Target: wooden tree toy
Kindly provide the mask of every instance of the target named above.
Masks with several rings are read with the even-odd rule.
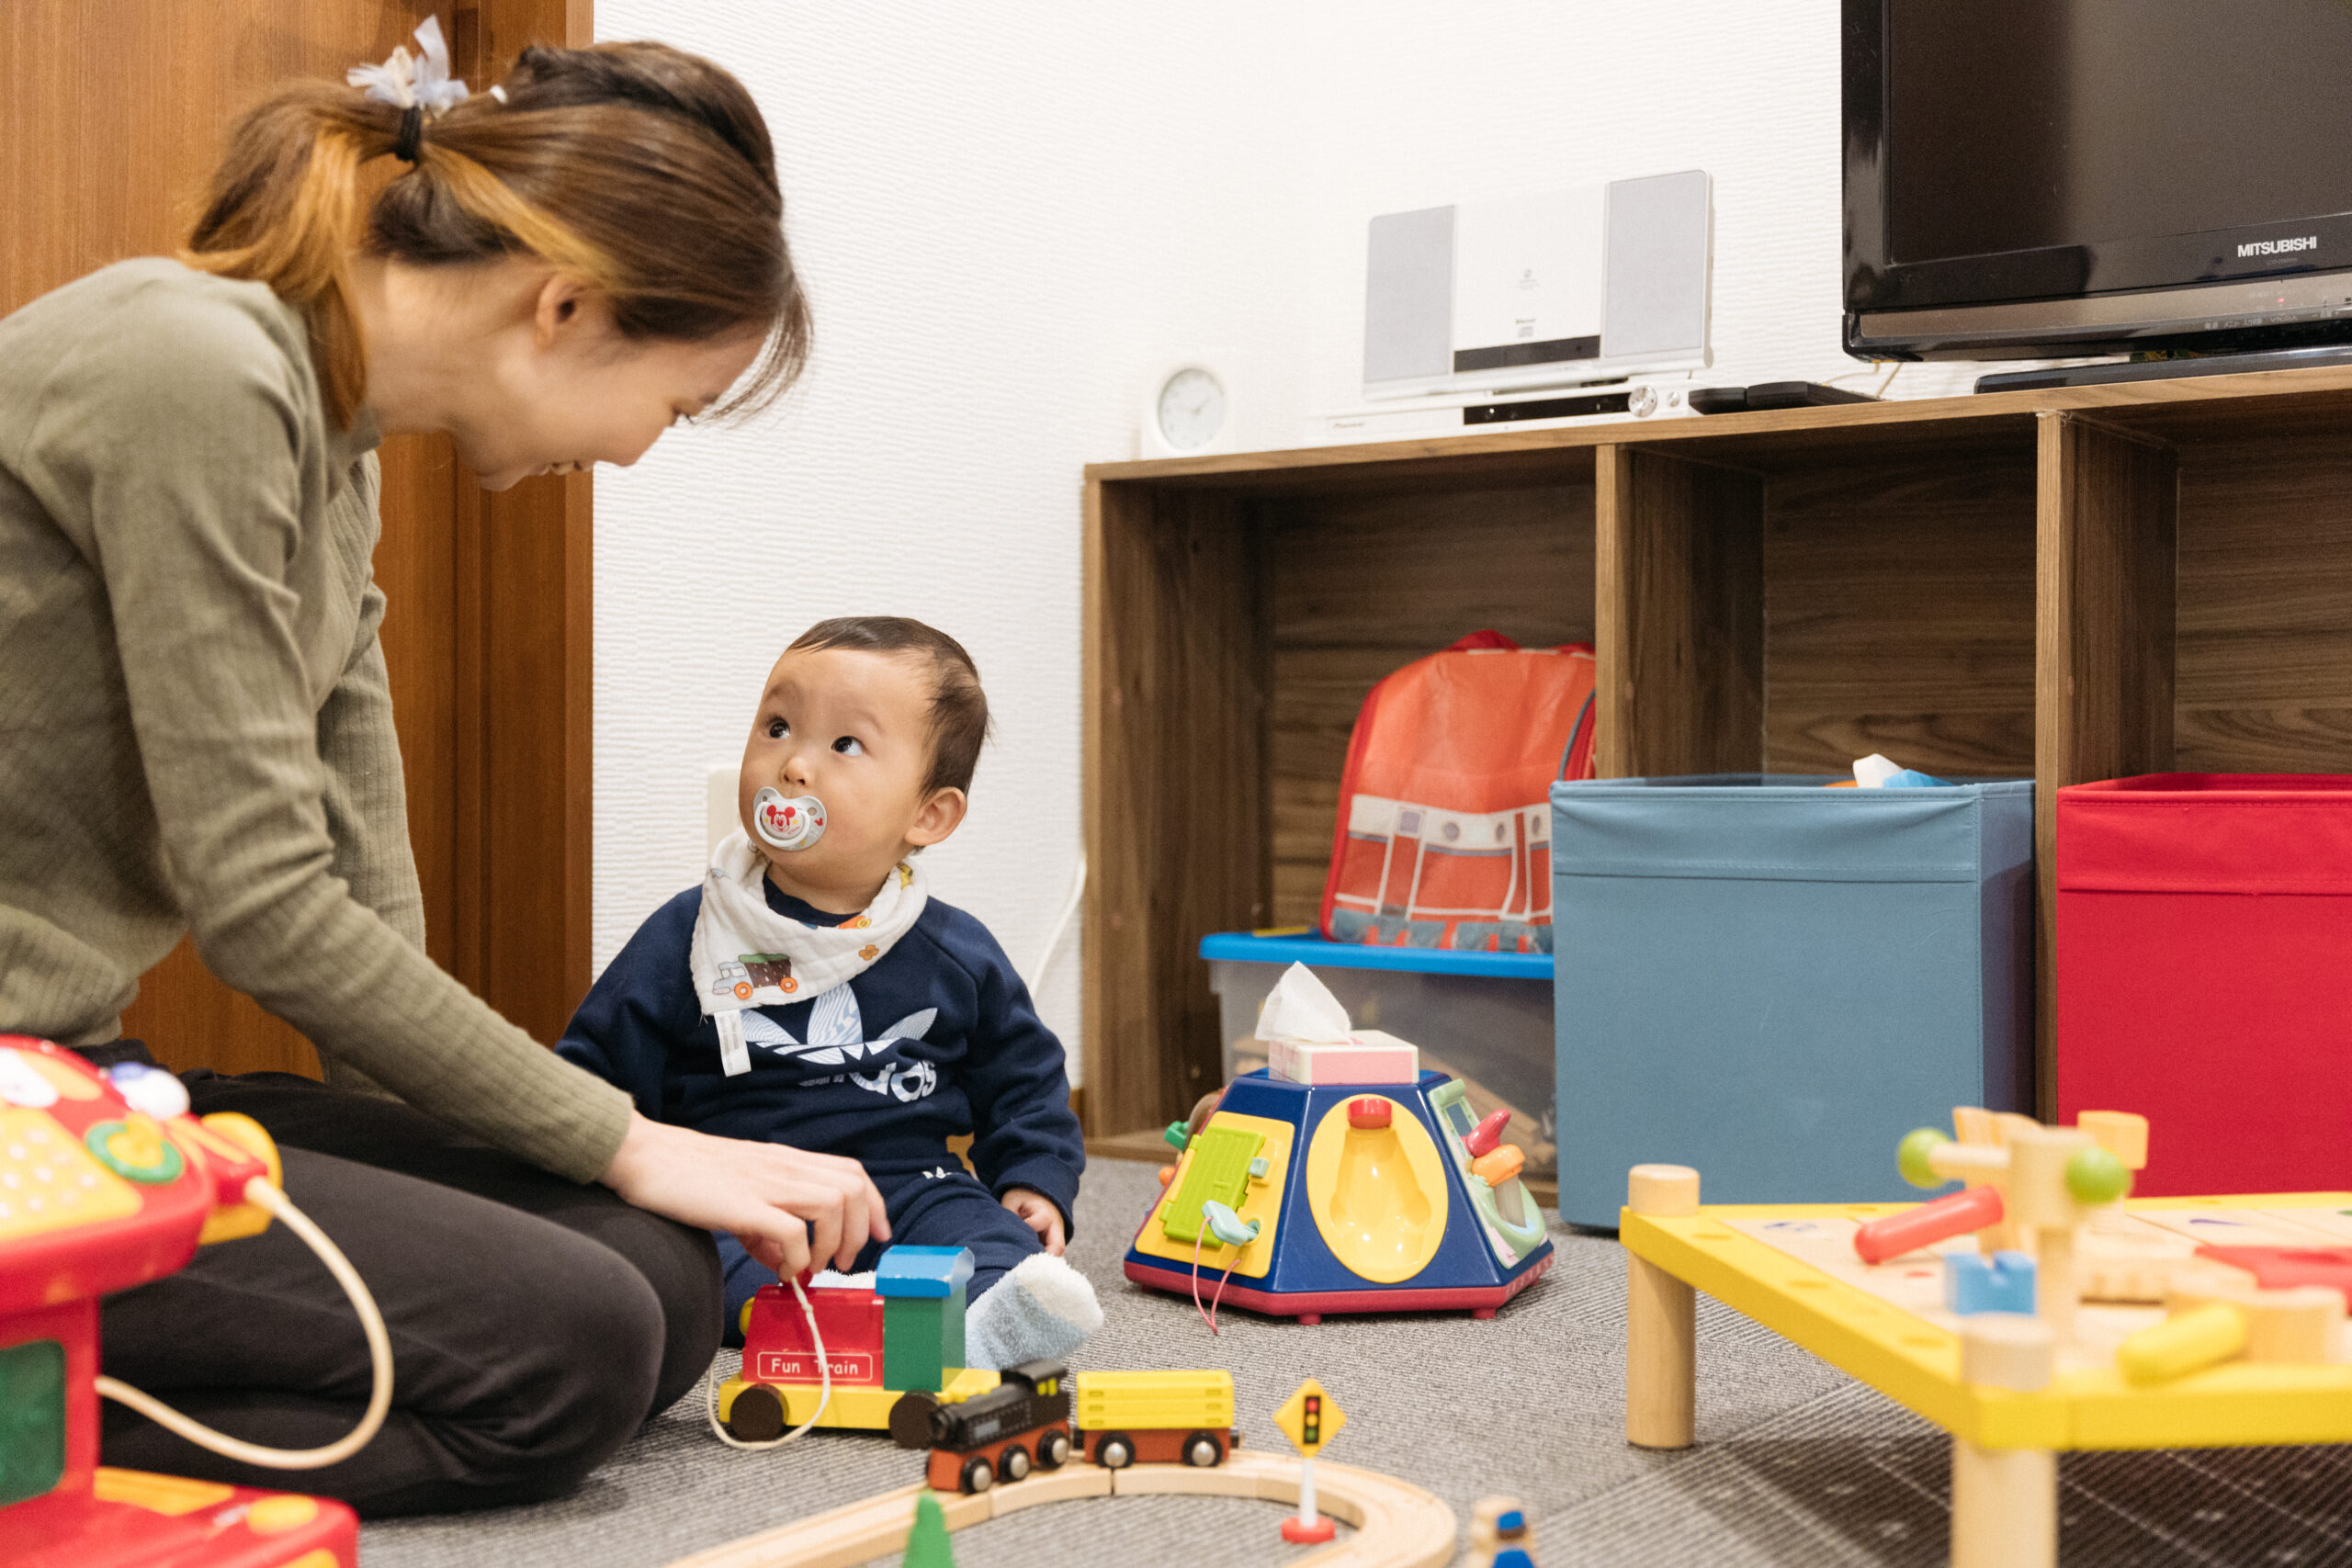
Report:
[[[919,1495],[902,1560],[902,1568],[956,1568],[951,1540],[937,1494],[927,1490]]]

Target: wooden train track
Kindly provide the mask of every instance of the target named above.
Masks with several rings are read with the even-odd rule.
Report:
[[[1318,1460],[1315,1473],[1319,1508],[1352,1527],[1355,1533],[1316,1553],[1291,1560],[1284,1568],[1442,1568],[1453,1560],[1456,1525],[1451,1507],[1421,1488],[1370,1470]],[[1298,1461],[1241,1450],[1215,1468],[1148,1463],[1114,1472],[1081,1461],[972,1496],[940,1497],[950,1531],[1023,1509],[1083,1497],[1170,1493],[1239,1496],[1295,1505],[1298,1494]],[[915,1500],[926,1488],[909,1485],[678,1560],[669,1568],[853,1568],[902,1548],[912,1521]],[[1267,1519],[1270,1547],[1274,1520]]]

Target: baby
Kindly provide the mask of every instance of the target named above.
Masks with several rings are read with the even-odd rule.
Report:
[[[967,1364],[990,1370],[1068,1353],[1102,1320],[1091,1285],[1061,1258],[1084,1157],[1058,1041],[1042,1023],[1007,955],[974,917],[929,897],[918,851],[946,840],[960,823],[989,716],[974,662],[955,639],[909,618],[859,617],[822,621],[797,638],[773,668],[742,757],[737,807],[745,829],[720,844],[702,885],[673,897],[646,921],[605,972],[570,1023],[559,1053],[630,1092],[645,1116],[711,1133],[856,1157],[884,1197],[895,1244],[966,1246],[976,1258],[966,1334]],[[742,1304],[776,1277],[722,1234],[729,1343],[740,1343]],[[947,1149],[946,1138],[970,1133],[973,1177]],[[880,1245],[870,1243],[857,1267],[871,1268]]]

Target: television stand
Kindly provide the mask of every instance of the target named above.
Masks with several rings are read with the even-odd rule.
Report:
[[[2347,344],[2169,359],[2115,362],[1992,374],[1978,378],[1973,389],[1978,393],[2027,390],[2347,364],[2352,364],[2352,344]]]

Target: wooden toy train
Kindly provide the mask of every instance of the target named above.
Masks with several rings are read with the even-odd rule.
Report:
[[[1175,1462],[1204,1468],[1218,1466],[1241,1438],[1233,1427],[1232,1377],[1224,1371],[1097,1371],[1070,1376],[1060,1362],[1041,1359],[1008,1369],[999,1388],[951,1404],[922,1391],[910,1391],[893,1408],[889,1430],[902,1447],[931,1450],[926,1481],[935,1491],[987,1492],[997,1481],[1018,1482],[1036,1470],[1057,1470],[1074,1455],[1114,1471],[1139,1462]]]
[[[1072,1379],[1059,1361],[1031,1361],[1003,1372],[964,1367],[964,1318],[973,1256],[961,1247],[892,1247],[884,1252],[870,1286],[847,1280],[806,1286],[831,1382],[820,1375],[817,1347],[797,1298],[784,1285],[763,1287],[744,1308],[742,1370],[718,1388],[718,1418],[739,1441],[769,1441],[812,1416],[820,1427],[886,1429],[904,1447],[933,1450],[929,1483],[937,1489],[976,1492],[1066,1464],[1074,1453],[1111,1470],[1143,1461],[1216,1466],[1236,1444],[1231,1374],[1221,1371],[1088,1372]]]

